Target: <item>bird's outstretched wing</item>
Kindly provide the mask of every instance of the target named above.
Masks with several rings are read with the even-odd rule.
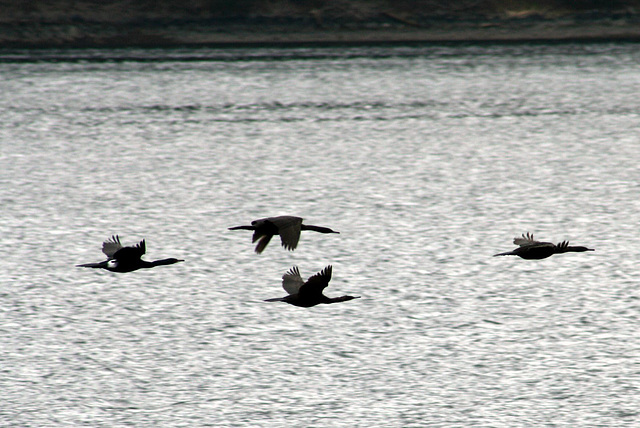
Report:
[[[283,275],[282,280],[282,285],[285,291],[291,295],[298,294],[301,287],[304,283],[304,281],[300,274],[297,266],[294,266],[287,272]]]
[[[257,245],[256,244],[255,252],[259,254],[262,253],[267,246],[271,239],[273,235],[267,234],[262,234],[257,231],[255,231],[253,237],[253,242],[259,241]]]
[[[113,258],[119,261],[128,261],[132,260],[139,259],[145,254],[146,250],[146,244],[144,238],[142,241],[134,246],[123,247],[114,253]]]
[[[253,228],[254,232],[252,240],[253,243],[258,242],[254,251],[259,254],[262,253],[269,243],[273,235],[279,234],[277,225],[271,222],[271,218],[263,218],[251,222],[251,228]]]
[[[537,244],[540,242],[535,240],[534,239],[533,234],[532,234],[528,232],[526,234],[522,234],[522,237],[518,237],[514,238],[513,243],[520,246],[524,246]]]
[[[332,267],[330,264],[318,273],[310,277],[300,288],[299,293],[304,295],[321,294],[328,285],[332,275]]]
[[[303,219],[299,217],[291,216],[281,216],[279,217],[274,217],[268,220],[277,227],[283,247],[290,251],[295,249],[299,241],[301,231],[301,227]]]
[[[116,252],[123,248],[122,244],[120,242],[118,235],[113,235],[112,237],[104,241],[102,247],[102,252],[111,260]]]

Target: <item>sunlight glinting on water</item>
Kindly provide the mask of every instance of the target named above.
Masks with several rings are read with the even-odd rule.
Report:
[[[637,345],[640,187],[637,182],[640,55],[634,44],[438,46],[213,50],[17,51],[0,53],[0,149],[1,246],[3,253],[0,330],[3,403],[0,415],[2,426],[431,426],[532,426],[629,427],[637,425]],[[262,255],[255,254],[251,231],[226,229],[258,218],[287,214],[340,231],[340,235],[303,232],[295,252],[285,251],[275,236]],[[296,265],[305,279],[331,263],[334,270],[326,296],[358,295],[361,299],[306,309],[261,300],[284,296],[281,275]],[[103,260],[101,242],[115,233],[128,245],[146,239],[146,261],[176,256],[186,262],[123,274],[74,266]],[[492,255],[514,249],[513,237],[531,231],[537,239],[594,247],[596,252],[560,254],[540,261]]]

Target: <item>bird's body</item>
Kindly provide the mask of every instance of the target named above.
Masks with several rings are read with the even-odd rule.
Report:
[[[282,287],[289,293],[286,297],[269,299],[264,301],[274,302],[278,301],[301,307],[312,307],[321,304],[328,304],[346,301],[358,298],[360,296],[343,296],[334,298],[330,298],[324,295],[323,290],[327,287],[332,275],[332,267],[330,264],[320,272],[312,276],[305,282],[302,278],[297,267],[295,266],[283,275]]]
[[[262,253],[274,235],[279,235],[283,246],[288,250],[292,251],[296,248],[299,241],[301,231],[305,230],[309,230],[321,233],[340,233],[328,228],[302,224],[303,219],[295,216],[279,216],[253,220],[250,225],[232,227],[228,230],[250,230],[254,231],[252,242],[258,242],[255,249],[256,253]]]
[[[569,246],[569,241],[563,241],[557,244],[557,245],[550,242],[535,241],[533,237],[533,234],[527,233],[519,237],[514,238],[514,244],[518,245],[519,247],[512,251],[496,254],[493,256],[498,256],[513,255],[518,256],[524,259],[533,259],[537,260],[547,258],[555,254],[570,252],[576,252],[595,251],[592,249],[581,246]]]
[[[107,257],[107,260],[101,262],[76,265],[79,267],[100,268],[119,273],[130,272],[140,269],[172,264],[185,261],[180,259],[170,258],[150,262],[140,259],[146,253],[146,244],[144,240],[135,245],[126,247],[122,246],[118,235],[115,235],[103,242],[102,251]]]

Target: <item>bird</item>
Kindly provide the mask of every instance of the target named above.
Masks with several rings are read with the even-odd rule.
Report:
[[[107,256],[107,260],[97,263],[90,263],[77,265],[77,267],[100,268],[119,273],[130,272],[144,268],[151,268],[157,266],[174,264],[185,261],[180,259],[172,258],[163,259],[150,262],[140,259],[146,253],[146,245],[144,239],[136,245],[124,247],[121,243],[118,235],[113,235],[112,237],[104,241],[102,247],[102,252]]]
[[[533,234],[527,233],[519,237],[514,238],[513,243],[520,246],[512,251],[496,254],[494,256],[516,255],[524,259],[544,259],[556,254],[571,252],[577,252],[594,251],[596,250],[581,246],[569,246],[569,241],[563,241],[557,244],[557,245],[550,242],[543,242],[534,240]]]
[[[292,252],[297,246],[300,236],[301,231],[308,230],[326,234],[331,233],[340,233],[329,228],[302,224],[303,219],[295,216],[279,216],[260,219],[252,221],[251,225],[231,227],[228,230],[254,230],[252,242],[258,242],[255,249],[258,254],[262,253],[274,235],[280,235],[282,246]]]
[[[324,295],[323,291],[328,285],[332,275],[332,266],[330,264],[321,271],[312,276],[305,282],[301,276],[297,266],[293,267],[283,275],[282,285],[288,295],[284,297],[268,299],[264,301],[271,302],[283,302],[300,307],[312,307],[321,304],[328,304],[342,302],[360,298],[360,296],[351,296],[347,295],[339,297],[331,298]]]

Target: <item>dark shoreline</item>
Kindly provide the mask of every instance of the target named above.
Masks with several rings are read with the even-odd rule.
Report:
[[[579,20],[574,19],[476,20],[465,21],[443,20],[416,27],[401,24],[336,26],[332,28],[322,28],[294,23],[272,23],[256,25],[244,23],[229,23],[222,25],[203,22],[147,22],[135,25],[92,23],[39,24],[25,23],[0,26],[0,48],[15,48],[26,49],[51,48],[186,47],[234,47],[267,46],[394,44],[403,43],[482,43],[575,42],[640,41],[640,17],[632,19],[601,19]]]

